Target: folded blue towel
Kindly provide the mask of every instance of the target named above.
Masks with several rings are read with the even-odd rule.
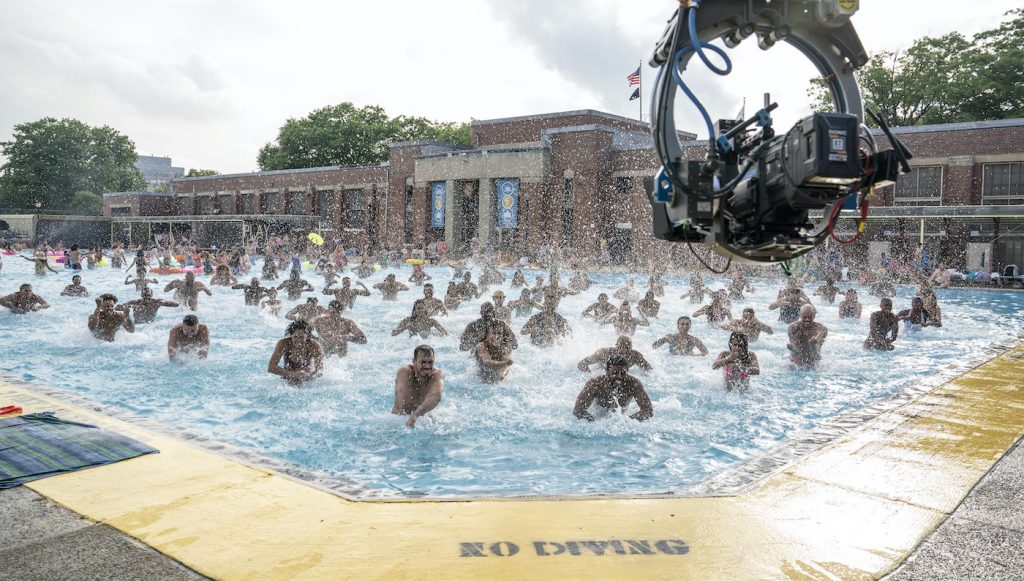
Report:
[[[66,421],[55,417],[51,411],[4,419],[0,419],[0,489],[15,487],[27,482],[58,474],[111,463],[151,453],[159,453],[156,449],[135,440],[85,424]]]

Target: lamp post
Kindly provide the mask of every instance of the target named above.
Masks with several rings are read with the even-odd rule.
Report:
[[[34,202],[35,213],[32,225],[32,238],[34,242],[38,245],[38,226],[40,211],[42,204],[40,200],[36,199]]]

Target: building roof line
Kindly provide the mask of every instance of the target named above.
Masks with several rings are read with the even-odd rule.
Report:
[[[283,175],[315,172],[349,170],[368,169],[377,169],[389,167],[389,162],[382,162],[377,164],[341,165],[291,169],[281,170],[258,171],[228,174],[221,174],[210,176],[200,176],[176,178],[171,182],[183,182],[207,179],[235,178],[242,177]]]
[[[471,126],[473,127],[514,122],[518,122],[534,120],[551,119],[573,116],[588,115],[600,117],[607,119],[631,124],[648,128],[649,124],[636,119],[625,117],[591,109],[584,109],[582,110],[576,110],[520,116],[507,117],[501,118],[482,120],[471,120]]]

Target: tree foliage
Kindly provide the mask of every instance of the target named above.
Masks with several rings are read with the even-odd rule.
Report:
[[[90,216],[94,215],[97,216],[102,214],[103,210],[103,201],[101,196],[95,193],[87,191],[79,191],[74,194],[68,207],[68,211],[75,215]]]
[[[30,210],[38,200],[44,209],[67,210],[77,192],[108,192],[142,190],[146,184],[140,172],[134,167],[137,157],[135,145],[128,137],[109,127],[93,127],[74,119],[56,119],[48,117],[32,122],[15,125],[12,141],[0,142],[0,150],[8,160],[0,169],[0,206]]]
[[[471,136],[468,124],[434,122],[421,117],[398,116],[391,119],[380,106],[368,106],[357,108],[349,102],[315,110],[303,119],[288,119],[280,129],[275,143],[268,143],[259,151],[258,162],[263,171],[298,168],[379,163],[388,159],[390,143],[401,141],[432,140],[469,144]]]
[[[213,176],[220,175],[220,172],[210,169],[190,168],[185,177],[196,177]]]
[[[939,37],[924,37],[917,40],[905,51],[882,51],[874,55],[866,66],[855,72],[866,106],[879,111],[888,124],[899,126],[1024,117],[1024,93],[1020,89],[1024,80],[1024,9],[1016,9],[1006,14],[1011,18],[996,28],[976,34],[971,40],[956,32]],[[821,111],[833,111],[831,95],[823,79],[811,79],[808,94],[815,109]]]

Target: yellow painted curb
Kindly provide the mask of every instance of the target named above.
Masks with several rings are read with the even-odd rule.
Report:
[[[161,449],[159,454],[32,482],[30,488],[85,516],[121,530],[203,574],[220,579],[513,579],[640,578],[644,579],[875,578],[894,568],[954,509],[974,485],[1024,432],[1024,351],[1019,346],[903,406],[879,416],[740,495],[703,498],[427,501],[390,502],[350,500],[270,471],[242,464],[174,439],[13,386],[0,385],[0,399],[25,406],[26,412],[55,411],[123,433]]]

